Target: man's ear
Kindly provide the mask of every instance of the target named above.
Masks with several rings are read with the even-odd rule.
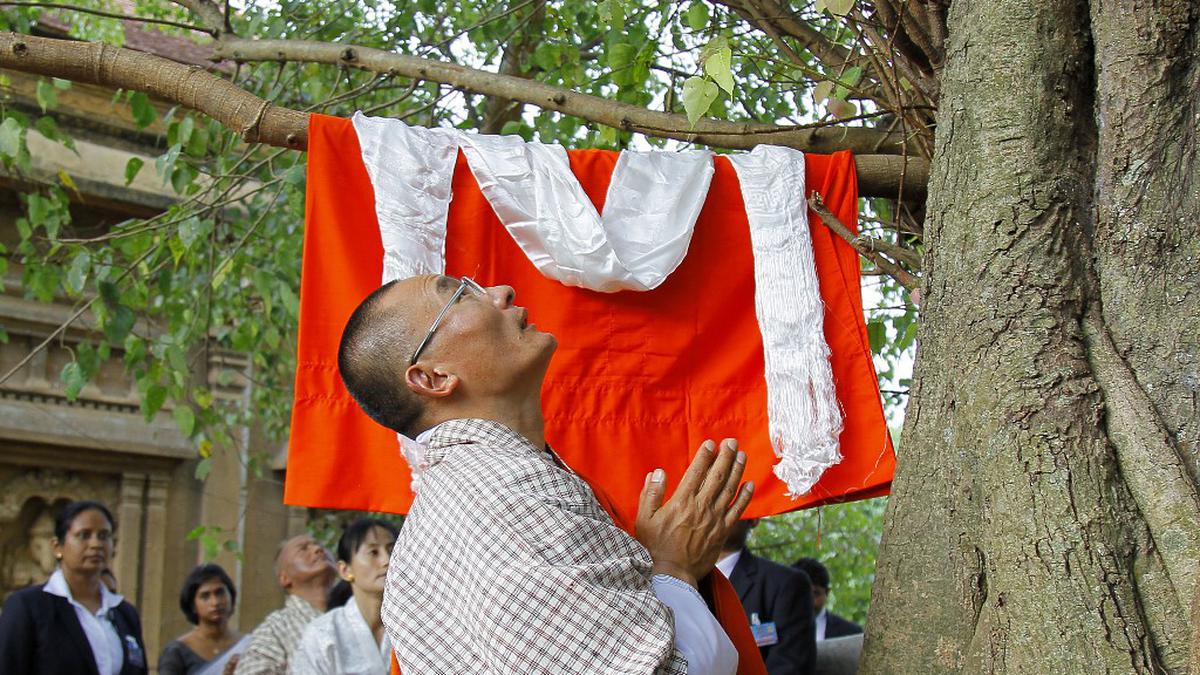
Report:
[[[409,366],[405,372],[405,383],[409,390],[419,396],[434,398],[442,398],[448,396],[454,392],[460,383],[458,376],[438,367],[418,363]]]

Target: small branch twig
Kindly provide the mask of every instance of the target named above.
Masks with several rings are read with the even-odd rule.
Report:
[[[52,2],[41,2],[8,0],[0,2],[0,6],[22,7],[48,9],[55,9],[83,13],[108,18],[138,22],[142,23],[162,25],[206,33],[215,37],[218,33],[216,29],[164,19],[160,19],[122,14],[88,7]]]
[[[881,251],[871,247],[864,243],[863,238],[858,237],[825,206],[819,194],[814,192],[808,200],[809,207],[821,218],[822,222],[863,256],[869,260],[908,290],[913,291],[919,289],[919,280],[896,263],[881,254]]]

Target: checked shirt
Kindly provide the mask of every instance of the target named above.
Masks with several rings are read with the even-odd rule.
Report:
[[[656,598],[651,586],[651,558],[643,546],[615,525],[584,481],[558,464],[552,456],[500,423],[470,418],[438,425],[430,439],[421,489],[397,540],[388,573],[382,615],[403,673],[586,674],[686,674],[686,661],[675,647],[672,612]]]

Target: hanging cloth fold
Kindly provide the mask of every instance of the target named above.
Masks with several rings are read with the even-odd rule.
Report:
[[[372,118],[356,112],[353,120],[376,194],[376,206],[385,252],[384,281],[444,270],[445,223],[456,152],[461,146],[480,188],[514,240],[540,272],[565,284],[602,292],[643,291],[658,287],[684,258],[713,174],[711,151],[622,153],[614,171],[603,215],[599,213],[572,172],[563,146],[524,141],[519,137],[469,134],[453,129],[411,127],[398,120]]]

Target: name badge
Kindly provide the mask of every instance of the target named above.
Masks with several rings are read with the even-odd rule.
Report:
[[[775,622],[761,622],[756,612],[751,615],[751,623],[750,627],[757,646],[762,647],[776,645],[779,641],[776,624]]]
[[[140,646],[132,635],[126,635],[124,638],[125,644],[126,662],[131,666],[135,668],[146,668],[146,663],[145,658],[142,650]]]

